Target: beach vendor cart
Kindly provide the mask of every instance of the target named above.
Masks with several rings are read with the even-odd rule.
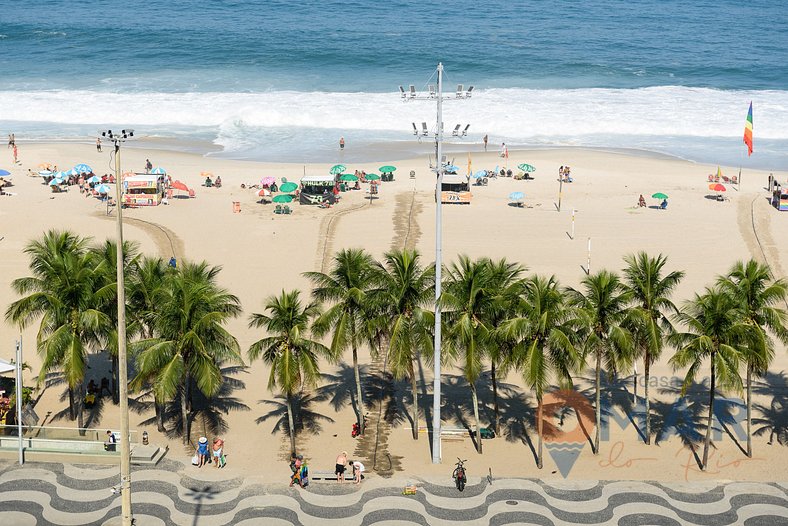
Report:
[[[124,178],[122,185],[122,204],[127,207],[148,206],[156,206],[160,204],[162,200],[164,192],[160,177],[155,174],[136,174]]]
[[[337,181],[337,175],[316,175],[314,176],[304,176],[300,181],[301,189],[299,199],[300,204],[322,205],[325,201],[332,205],[337,201],[333,191]]]

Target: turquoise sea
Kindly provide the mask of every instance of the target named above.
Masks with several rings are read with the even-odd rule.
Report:
[[[373,146],[384,141],[406,148],[413,143],[412,122],[435,126],[435,107],[427,102],[401,103],[397,86],[413,84],[420,92],[433,83],[436,63],[445,64],[447,90],[474,85],[473,98],[445,104],[445,126],[471,124],[463,143],[477,143],[488,133],[493,144],[504,141],[513,147],[583,146],[646,149],[699,161],[788,170],[788,11],[782,1],[662,0],[419,2],[409,0],[237,1],[158,0],[115,2],[29,0],[3,4],[0,17],[0,133],[16,132],[18,140],[89,139],[99,128],[129,126],[146,135],[226,157],[289,161],[333,161],[339,135],[346,137],[349,155],[379,158]],[[755,153],[748,159],[741,139],[749,101],[754,105]]]

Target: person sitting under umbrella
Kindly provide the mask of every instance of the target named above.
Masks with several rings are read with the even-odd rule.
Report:
[[[213,183],[210,177],[211,176],[207,176],[205,182],[204,181],[204,186],[208,187],[212,187],[213,185]]]
[[[663,200],[660,205],[660,209],[666,209],[668,205],[667,199],[663,199]]]

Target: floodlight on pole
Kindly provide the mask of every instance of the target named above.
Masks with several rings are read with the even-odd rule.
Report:
[[[134,522],[131,505],[130,441],[128,402],[128,381],[126,327],[124,262],[123,247],[122,197],[121,162],[120,152],[122,143],[134,137],[134,130],[128,129],[122,129],[119,133],[108,130],[100,132],[101,138],[108,140],[114,145],[115,165],[116,200],[116,235],[117,239],[116,256],[117,321],[118,349],[118,371],[120,418],[120,462],[121,522],[122,526],[132,526]]]
[[[433,424],[432,463],[441,464],[441,316],[440,298],[441,294],[442,268],[442,197],[441,193],[444,168],[442,157],[443,127],[442,111],[443,97],[443,66],[440,62],[437,67],[437,90],[434,85],[429,85],[429,93],[425,96],[418,96],[414,85],[410,85],[407,92],[400,86],[401,98],[406,101],[419,99],[424,100],[437,100],[436,139],[436,209],[435,282],[435,315],[434,338],[434,374],[433,397]],[[460,96],[462,89],[460,84],[456,98],[460,99],[469,98],[473,87],[468,90],[467,96]]]

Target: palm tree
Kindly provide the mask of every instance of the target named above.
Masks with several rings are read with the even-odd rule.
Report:
[[[265,309],[269,314],[253,313],[250,317],[249,328],[264,328],[269,335],[253,343],[248,352],[250,361],[262,358],[271,368],[268,383],[269,390],[277,387],[285,395],[287,408],[291,453],[296,453],[294,418],[292,400],[294,395],[306,387],[316,387],[320,374],[318,359],[322,357],[331,361],[335,358],[330,349],[316,341],[308,338],[310,321],[320,314],[317,304],[313,303],[302,306],[298,290],[288,292],[283,291],[279,296],[270,296],[265,303]]]
[[[747,263],[737,262],[725,277],[720,277],[718,282],[722,289],[732,296],[743,313],[744,321],[753,328],[751,341],[743,348],[746,371],[747,439],[747,456],[752,458],[751,422],[752,403],[751,398],[752,374],[765,374],[774,356],[774,344],[766,329],[776,336],[783,344],[788,344],[788,329],[786,325],[786,311],[774,306],[780,302],[784,302],[788,293],[788,283],[784,278],[774,281],[769,266],[750,259]]]
[[[386,253],[383,263],[376,263],[372,277],[375,288],[371,294],[377,316],[389,340],[387,360],[393,374],[398,379],[405,377],[410,378],[412,399],[411,413],[413,439],[418,440],[418,397],[415,367],[421,349],[428,354],[432,353],[431,330],[434,324],[434,313],[428,308],[433,301],[434,267],[422,268],[419,259],[419,253],[414,250],[403,249]]]
[[[743,313],[731,295],[718,288],[707,288],[703,295],[696,294],[694,299],[687,304],[673,319],[686,327],[686,332],[677,332],[669,336],[668,341],[678,349],[670,361],[675,369],[688,368],[682,389],[682,395],[686,394],[687,388],[692,385],[704,361],[708,359],[710,363],[710,382],[708,415],[701,469],[706,470],[713,421],[715,392],[718,386],[723,389],[741,390],[741,379],[738,373],[741,345],[750,335],[747,327],[742,321]]]
[[[37,337],[37,350],[43,359],[38,381],[43,381],[47,374],[55,370],[61,370],[68,385],[70,418],[78,418],[78,427],[84,427],[82,407],[82,390],[89,351],[99,347],[102,335],[107,333],[112,321],[96,306],[103,302],[96,292],[100,284],[100,275],[96,268],[95,259],[87,249],[88,240],[71,233],[50,230],[39,240],[31,241],[24,250],[30,257],[30,269],[33,276],[15,279],[11,286],[17,294],[25,296],[10,305],[6,312],[6,318],[24,328],[37,319],[41,319]]]
[[[560,383],[571,385],[571,374],[578,366],[580,361],[572,341],[575,332],[570,324],[570,312],[566,303],[566,298],[554,276],[548,278],[533,276],[523,283],[518,308],[520,314],[504,322],[499,331],[503,339],[515,344],[514,349],[509,359],[514,367],[520,371],[527,386],[533,390],[537,400],[537,419],[538,449],[537,468],[543,469],[543,397],[545,389],[551,384],[551,377]]]
[[[308,272],[303,274],[313,282],[312,296],[316,301],[331,303],[330,307],[315,320],[312,328],[315,336],[320,337],[333,330],[330,348],[332,353],[338,357],[349,347],[351,348],[355,380],[357,408],[357,420],[361,434],[364,435],[364,407],[358,359],[358,346],[364,341],[365,311],[370,285],[369,278],[373,263],[372,258],[361,249],[345,249],[334,255],[332,270],[327,274],[320,272]]]
[[[594,444],[594,454],[599,454],[599,446],[601,423],[601,369],[603,361],[609,374],[628,367],[631,361],[632,339],[631,333],[625,328],[627,314],[626,305],[631,299],[616,274],[605,269],[595,274],[588,276],[581,282],[584,292],[573,289],[568,290],[571,302],[577,309],[578,317],[575,322],[581,325],[586,337],[584,353],[593,355],[595,359],[595,402],[596,424]]]
[[[207,398],[215,395],[222,386],[223,380],[220,367],[225,363],[242,363],[238,342],[224,327],[225,323],[240,314],[241,310],[238,298],[216,284],[216,277],[222,268],[209,266],[206,262],[196,263],[186,262],[178,269],[168,273],[164,285],[156,296],[157,311],[154,323],[154,336],[137,342],[131,348],[137,353],[138,373],[132,384],[136,388],[153,378],[154,399],[160,401],[173,399],[179,390],[185,443],[189,443],[192,382]]]
[[[485,260],[489,268],[489,291],[492,296],[489,312],[485,313],[491,331],[491,335],[496,341],[487,347],[491,366],[490,374],[493,398],[493,425],[496,435],[500,435],[500,416],[497,383],[499,375],[505,376],[507,372],[507,367],[512,349],[510,343],[505,339],[497,339],[498,334],[497,329],[508,319],[514,316],[519,291],[522,285],[521,275],[526,269],[519,264],[509,262],[504,258],[497,261]]]
[[[128,291],[127,295],[129,327],[127,334],[132,337],[137,336],[143,339],[153,338],[155,334],[155,325],[158,307],[156,298],[164,294],[162,290],[166,285],[168,271],[176,272],[166,264],[161,257],[144,257],[135,260],[128,281]],[[157,398],[154,389],[154,407],[158,431],[164,432],[164,414],[167,398]],[[155,372],[153,377],[147,379],[147,383],[153,384],[155,380]]]
[[[645,381],[645,444],[651,444],[651,423],[649,389],[650,371],[651,365],[660,358],[666,335],[674,332],[668,316],[679,311],[669,298],[684,275],[684,271],[674,271],[663,276],[663,268],[667,261],[665,256],[650,257],[644,252],[640,252],[636,255],[629,255],[624,258],[627,266],[624,270],[625,286],[634,305],[630,310],[633,326],[633,337],[636,355],[643,356]]]
[[[482,453],[481,431],[476,383],[482,371],[482,361],[485,356],[489,339],[490,329],[486,321],[486,314],[491,310],[490,271],[489,266],[485,260],[472,261],[462,254],[447,272],[446,282],[440,301],[445,311],[447,358],[461,361],[464,377],[470,386],[476,427],[476,435],[477,452]]]

